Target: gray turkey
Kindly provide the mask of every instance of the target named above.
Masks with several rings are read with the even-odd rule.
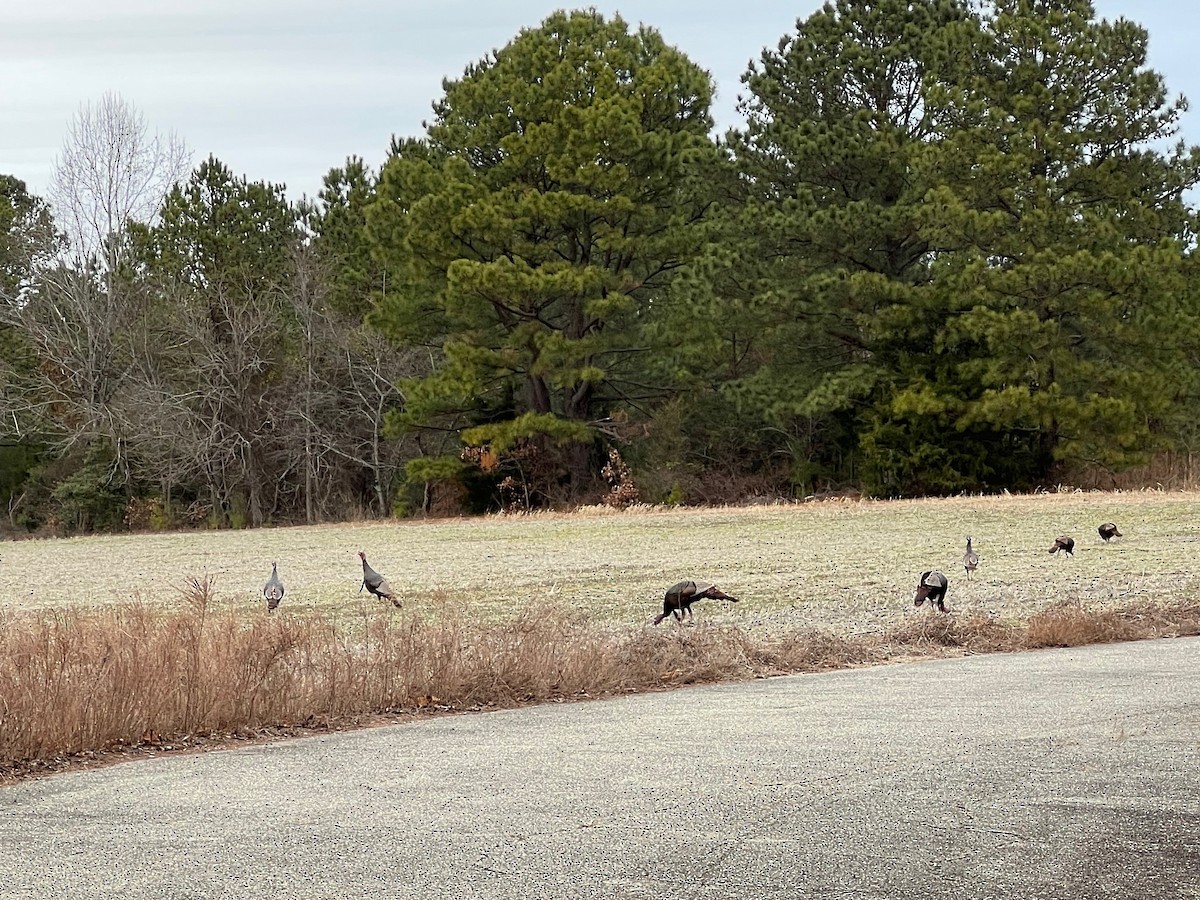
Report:
[[[368,564],[365,552],[360,551],[358,555],[362,561],[363,571],[363,581],[359,591],[365,588],[373,595],[389,601],[397,608],[401,608],[402,604],[385,578]]]
[[[1114,537],[1122,537],[1123,535],[1118,529],[1115,523],[1108,522],[1099,526],[1098,531],[1101,538],[1107,543]]]
[[[1065,535],[1058,537],[1052,546],[1047,551],[1052,554],[1059,552],[1060,550],[1065,552],[1069,555],[1073,556],[1073,551],[1075,544],[1073,538]]]
[[[273,561],[271,574],[263,589],[263,593],[267,603],[268,612],[272,612],[277,608],[284,596],[284,586],[277,572],[277,563]]]
[[[932,608],[935,604],[940,612],[946,612],[945,597],[948,587],[948,580],[944,574],[935,570],[931,570],[922,573],[919,578],[917,587],[914,596],[914,605],[919,607],[928,599]]]
[[[979,557],[972,548],[972,538],[967,536],[966,550],[963,556],[963,564],[969,581],[971,575],[976,569],[979,563]]]
[[[684,613],[694,618],[690,604],[703,599],[717,599],[735,603],[739,602],[738,598],[727,595],[713,585],[703,582],[683,581],[674,585],[667,590],[664,598],[662,614],[656,617],[653,624],[658,625],[669,615],[673,615],[679,622],[683,621]]]

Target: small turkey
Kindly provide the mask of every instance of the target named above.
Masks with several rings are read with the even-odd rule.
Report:
[[[972,537],[968,536],[966,540],[966,550],[963,556],[963,563],[967,578],[970,579],[971,575],[976,569],[979,563],[979,557],[973,549],[972,542]]]
[[[1114,537],[1121,537],[1123,536],[1115,523],[1110,522],[1099,525],[1098,532],[1101,538],[1107,543]]]
[[[389,601],[397,608],[401,608],[402,604],[385,578],[370,566],[364,552],[360,551],[358,555],[362,561],[363,571],[363,581],[359,591],[365,588],[373,595]]]
[[[932,609],[934,605],[942,612],[946,612],[945,597],[948,587],[948,579],[940,571],[930,570],[920,575],[914,597],[914,605],[919,607],[928,599]]]
[[[1070,536],[1062,535],[1057,538],[1052,546],[1047,551],[1052,554],[1063,551],[1072,556],[1075,542]]]
[[[669,615],[673,615],[679,622],[683,621],[684,613],[694,618],[690,604],[703,599],[712,599],[723,600],[734,603],[739,602],[738,598],[726,594],[713,585],[705,582],[681,581],[668,589],[665,594],[662,613],[654,619],[654,625],[660,624]]]
[[[284,596],[284,586],[278,574],[277,567],[277,563],[273,561],[271,574],[263,589],[263,593],[267,603],[268,612],[274,611],[279,605]]]

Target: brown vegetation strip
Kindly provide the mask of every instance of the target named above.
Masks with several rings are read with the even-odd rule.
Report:
[[[607,696],[681,685],[849,667],[912,658],[1078,645],[1200,633],[1200,601],[1146,602],[1092,611],[1074,602],[1051,605],[1021,624],[1005,623],[981,613],[962,616],[929,615],[880,635],[848,638],[825,631],[797,631],[762,637],[731,626],[668,627],[621,630],[573,618],[549,606],[533,606],[511,621],[485,624],[444,609],[433,618],[393,614],[368,606],[352,624],[315,614],[262,616],[254,619],[214,601],[210,581],[193,581],[183,607],[173,611],[145,604],[7,614],[0,619],[0,780],[151,751],[341,727],[410,713],[470,710],[534,702]]]

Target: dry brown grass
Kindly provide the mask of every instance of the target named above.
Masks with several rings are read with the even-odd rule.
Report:
[[[363,603],[352,618],[313,613],[247,617],[237,606],[219,602],[211,578],[192,578],[173,609],[147,603],[9,613],[0,618],[0,779],[112,757],[133,748],[160,750],[194,746],[196,735],[214,740],[352,725],[373,717],[506,706],[538,701],[581,699],[682,685],[847,667],[895,660],[1200,633],[1200,602],[1140,603],[1121,609],[1089,609],[1078,603],[1056,603],[1016,625],[978,611],[966,616],[925,614],[878,635],[850,636],[810,629],[759,635],[731,625],[613,628],[542,602],[504,621],[487,623],[461,614],[445,597],[434,615],[394,614]]]
[[[1024,646],[1028,648],[1064,647],[1161,637],[1195,636],[1200,633],[1200,601],[1182,600],[1171,603],[1137,602],[1115,609],[1088,609],[1076,602],[1058,602],[1031,617],[1025,629]]]

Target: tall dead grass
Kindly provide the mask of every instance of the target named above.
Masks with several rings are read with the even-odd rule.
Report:
[[[8,614],[0,619],[0,777],[120,749],[183,743],[195,735],[231,736],[290,729],[349,725],[367,716],[428,709],[461,710],[548,700],[594,697],[679,685],[871,664],[904,657],[1025,649],[1200,633],[1200,603],[1142,604],[1117,610],[1089,610],[1078,604],[1055,604],[1021,625],[1006,624],[984,615],[922,617],[883,635],[853,638],[820,631],[789,632],[765,638],[728,626],[615,629],[570,616],[548,605],[531,605],[513,620],[491,624],[468,619],[447,602],[430,617],[393,614],[365,604],[351,622],[315,614],[252,617],[217,602],[211,579],[193,579],[175,610],[138,602],[94,610],[72,609]]]

